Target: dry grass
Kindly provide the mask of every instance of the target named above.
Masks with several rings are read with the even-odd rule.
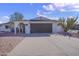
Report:
[[[23,40],[23,37],[15,37],[9,36],[11,37],[0,37],[0,55],[3,56],[7,55],[7,53],[8,53],[19,43]]]

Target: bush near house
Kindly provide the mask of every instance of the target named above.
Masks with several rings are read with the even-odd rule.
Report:
[[[64,19],[66,18],[61,18],[59,19],[60,23],[57,25],[61,25],[64,31],[64,33],[69,35],[71,35],[67,33],[71,28],[77,24],[77,21],[78,17],[67,17],[69,18]]]

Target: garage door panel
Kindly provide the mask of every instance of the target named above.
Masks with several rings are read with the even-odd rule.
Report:
[[[52,33],[52,24],[38,24],[34,23],[36,24],[31,24],[31,33]]]

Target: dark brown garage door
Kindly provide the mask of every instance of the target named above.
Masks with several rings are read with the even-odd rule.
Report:
[[[31,24],[31,33],[52,33],[52,24]]]

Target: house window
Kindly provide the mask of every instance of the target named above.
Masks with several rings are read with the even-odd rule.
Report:
[[[10,27],[7,25],[4,27],[7,29]]]

